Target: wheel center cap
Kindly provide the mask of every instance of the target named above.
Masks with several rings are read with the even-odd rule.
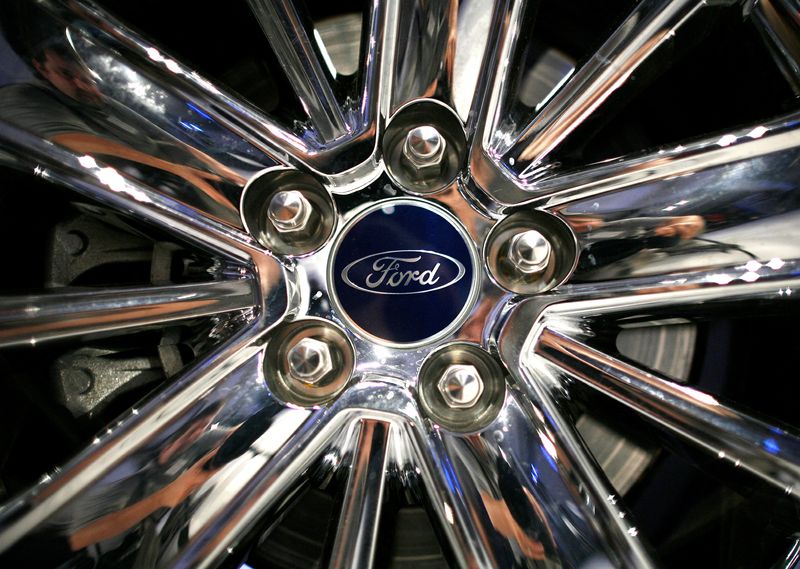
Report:
[[[448,335],[466,318],[477,296],[479,279],[476,251],[465,229],[455,217],[442,207],[425,201],[408,198],[383,201],[364,210],[347,224],[334,247],[329,272],[333,302],[341,315],[357,333],[375,342],[396,347],[413,347],[435,341]]]

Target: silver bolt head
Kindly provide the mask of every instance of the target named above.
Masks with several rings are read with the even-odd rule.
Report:
[[[276,192],[270,201],[267,213],[270,221],[277,231],[282,233],[286,233],[302,231],[307,228],[312,209],[311,205],[306,197],[300,191],[294,190],[286,190]]]
[[[522,272],[528,274],[538,273],[544,271],[548,266],[552,252],[552,247],[549,241],[537,230],[527,230],[516,235],[511,239],[509,250],[509,258],[516,268]]]
[[[299,340],[288,352],[287,357],[289,373],[294,378],[302,382],[313,385],[317,383],[333,371],[333,363],[329,345],[325,342],[311,337],[306,337]]]
[[[434,126],[424,125],[411,129],[406,136],[403,148],[403,156],[421,173],[426,173],[432,171],[440,171],[444,155],[446,143],[444,138]]]
[[[468,364],[452,364],[446,369],[437,385],[444,399],[448,406],[455,409],[468,408],[472,407],[476,404],[484,390],[484,384],[476,367]]]

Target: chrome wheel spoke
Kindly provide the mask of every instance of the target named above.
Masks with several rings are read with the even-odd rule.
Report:
[[[360,420],[359,430],[346,491],[330,562],[331,567],[371,568],[376,549],[385,480],[385,466],[389,442],[390,424],[370,419]]]
[[[702,139],[689,141],[637,156],[628,156],[595,165],[591,165],[573,172],[566,172],[535,182],[536,190],[544,194],[541,199],[528,198],[548,208],[556,208],[570,202],[592,197],[602,197],[607,194],[645,184],[666,183],[677,177],[698,175],[724,176],[729,172],[750,163],[757,172],[760,163],[773,160],[780,156],[785,160],[775,174],[791,175],[792,156],[789,152],[800,147],[800,131],[797,127],[798,115],[794,114],[747,127],[735,129]]]
[[[180,561],[187,566],[209,567],[218,563],[253,525],[276,510],[284,501],[290,499],[293,492],[307,480],[309,469],[320,460],[344,425],[341,420],[333,420],[332,415],[323,411],[312,412],[295,408],[279,406],[279,413],[270,427],[265,430],[262,422],[256,421],[259,430],[248,434],[254,441],[247,456],[228,463],[219,474],[228,481],[220,481],[218,496],[206,498],[208,512],[205,517],[200,517],[199,529],[180,554]]]
[[[47,180],[72,189],[91,199],[110,206],[127,214],[133,214],[161,227],[179,231],[182,237],[233,259],[246,260],[249,255],[246,250],[251,248],[253,241],[239,229],[230,225],[234,221],[232,209],[201,212],[193,208],[187,208],[181,200],[182,196],[167,195],[139,181],[116,168],[104,164],[88,154],[80,155],[62,148],[7,123],[0,123],[0,139],[3,143],[5,152],[0,155],[0,163],[32,172]]]
[[[523,122],[520,117],[509,117],[504,103],[512,94],[514,88],[503,64],[513,57],[518,39],[531,19],[524,3],[509,3],[499,26],[505,29],[494,55],[494,75],[487,75],[470,157],[471,178],[497,202],[504,205],[534,204],[538,206],[555,207],[574,200],[614,191],[637,184],[660,181],[798,146],[797,118],[794,114],[701,138],[664,146],[655,152],[620,157],[574,169],[563,170],[551,154],[618,89],[665,43],[681,33],[682,26],[708,5],[692,0],[656,0],[640,4],[589,61],[568,77],[546,101],[534,119],[518,133],[515,126]],[[777,27],[788,28],[788,18],[783,22],[771,22]]]
[[[492,188],[491,195],[495,201],[502,203],[505,198],[496,194],[505,185],[514,186],[503,174],[504,170],[499,165],[489,154],[490,143],[501,117],[501,108],[506,89],[505,83],[510,72],[509,63],[518,37],[522,29],[532,19],[526,11],[526,3],[522,1],[507,0],[496,4],[493,10],[489,36],[483,58],[483,67],[477,81],[475,97],[472,99],[471,116],[467,124],[467,132],[471,138],[468,159],[469,177],[482,189]]]
[[[646,371],[597,350],[554,329],[544,329],[536,342],[532,351],[555,365],[566,374],[617,400],[708,453],[766,481],[789,495],[797,496],[800,486],[800,438],[774,425],[770,425],[735,408],[700,390],[678,384],[651,371]]]
[[[309,411],[287,408],[272,399],[261,378],[262,352],[228,346],[218,357],[218,366],[192,371],[156,399],[136,410],[57,474],[45,478],[38,487],[1,510],[0,549],[13,558],[16,550],[23,555],[42,540],[58,536],[58,550],[65,555],[139,531],[148,539],[147,521],[157,517],[161,524],[159,532],[148,537],[162,541],[143,544],[143,563],[149,566],[178,562],[193,566],[206,566],[218,559],[256,512],[263,512],[300,482],[307,466],[316,458],[314,441],[323,423]],[[185,531],[188,538],[174,551],[178,536]]]
[[[506,105],[512,94],[514,66],[510,65],[524,28],[529,25],[534,11],[523,2],[508,2],[497,27],[503,30],[493,58],[493,74],[486,77],[484,98],[480,111],[470,159],[471,173],[477,184],[501,203],[516,203],[530,199],[537,189],[532,183],[551,174],[552,166],[547,159],[550,153],[615,91],[626,82],[629,77],[665,41],[671,38],[678,28],[705,4],[696,0],[650,0],[639,5],[599,49],[595,55],[575,73],[566,76],[570,78],[548,101],[536,117],[519,133],[514,126],[520,118],[508,119]]]
[[[396,43],[401,40],[396,35],[394,18],[399,7],[397,2],[381,2],[377,0],[370,0],[369,7],[367,45],[364,51],[365,57],[362,63],[362,80],[360,86],[360,96],[361,104],[357,111],[361,120],[361,130],[374,136],[378,134],[378,121],[381,110],[389,104],[389,88],[386,83],[396,52]]]
[[[133,497],[138,483],[145,482],[150,475],[168,468],[170,464],[178,464],[185,451],[195,446],[198,434],[213,432],[210,426],[223,417],[228,420],[255,412],[261,407],[261,397],[248,397],[248,389],[243,390],[243,396],[227,399],[242,384],[249,385],[256,393],[264,390],[256,383],[258,359],[251,350],[247,355],[239,351],[242,339],[223,347],[210,361],[211,366],[195,367],[158,397],[141,408],[136,408],[114,428],[96,438],[93,444],[60,471],[43,479],[38,487],[5,506],[0,512],[3,521],[0,536],[0,549],[6,550],[25,537],[35,540],[44,528],[63,525],[55,521],[59,515],[65,523],[77,515],[77,521],[54,531],[66,542],[76,531],[108,513],[108,507],[118,492],[123,502]],[[191,466],[216,445],[205,445],[183,470]],[[198,400],[196,395],[203,392],[210,392],[207,399]],[[113,529],[114,525],[109,519],[108,527]],[[166,457],[156,458],[160,451]],[[154,440],[159,446],[152,448]]]
[[[800,39],[800,21],[797,17],[796,3],[784,0],[759,3],[753,7],[754,22],[767,43],[772,48],[773,56],[787,81],[791,84],[795,93],[800,92]]]
[[[551,208],[573,229],[579,244],[579,260],[572,282],[592,282],[663,275],[674,281],[676,275],[734,267],[748,267],[729,273],[749,279],[761,272],[775,275],[790,274],[790,261],[800,258],[797,235],[798,208],[793,196],[800,187],[800,130],[795,129],[771,136],[739,143],[732,147],[706,151],[719,154],[731,162],[710,166],[702,162],[708,155],[700,155],[694,169],[678,176],[638,184],[614,191],[585,195],[578,188],[571,201]],[[788,146],[783,150],[772,151],[773,142]],[[756,155],[742,159],[747,147]],[[760,154],[765,147],[770,152]]]
[[[364,22],[367,28],[363,34],[366,45],[361,51],[363,57],[358,63],[358,80],[352,98],[359,104],[338,100],[333,90],[334,80],[331,62],[322,61],[309,36],[309,26],[305,26],[300,13],[293,3],[286,0],[251,0],[250,4],[304,107],[315,130],[307,133],[300,139],[286,133],[275,135],[285,140],[286,149],[297,148],[293,152],[320,174],[332,189],[346,192],[363,185],[376,177],[375,164],[377,159],[378,135],[382,128],[379,119],[387,114],[390,102],[389,83],[396,38],[394,14],[397,9],[396,3],[372,1]]]
[[[164,286],[158,286],[96,291],[56,291],[36,296],[0,297],[0,346],[24,344],[35,345],[46,340],[86,336],[105,333],[120,333],[131,329],[251,308],[255,302],[253,280],[239,280]]]
[[[573,314],[572,309],[588,309],[591,316],[588,320],[610,317],[623,319],[622,315],[633,322],[638,314],[644,318],[664,315],[711,318],[737,305],[739,315],[776,312],[787,309],[786,303],[797,301],[795,293],[800,282],[796,274],[800,263],[794,261],[785,263],[775,270],[763,264],[761,268],[741,266],[719,270],[689,274],[677,274],[668,279],[661,277],[613,281],[589,290],[589,286],[577,285],[563,288],[563,292],[568,293],[576,299],[591,297],[591,300],[572,302],[556,309],[558,313]],[[534,312],[537,305],[555,302],[555,298],[530,301]]]
[[[392,112],[405,103],[418,98],[436,98],[450,105],[454,104],[454,79],[453,75],[457,46],[457,30],[459,3],[454,0],[431,3],[416,1],[411,5],[400,10],[396,33],[403,40],[398,43],[392,85]],[[462,38],[466,42],[469,35],[465,29]]]
[[[625,405],[699,449],[763,480],[785,493],[796,496],[800,479],[800,438],[778,426],[752,416],[700,390],[680,384],[656,372],[628,362],[622,356],[592,347],[591,342],[607,337],[623,326],[629,327],[650,322],[689,321],[708,319],[735,310],[737,315],[785,312],[796,299],[794,292],[800,281],[796,278],[757,278],[753,282],[729,281],[725,284],[678,279],[675,287],[651,284],[650,288],[619,282],[619,288],[593,291],[591,299],[554,304],[555,299],[539,302],[532,300],[519,306],[505,324],[501,337],[501,352],[509,365],[525,370],[537,387],[558,394],[572,377]],[[795,277],[794,265],[788,265],[786,274]],[[569,290],[579,294],[580,286]]]
[[[248,3],[276,53],[284,70],[309,116],[323,143],[342,137],[349,129],[343,112],[331,88],[332,77],[318,57],[299,12],[292,2],[285,0],[249,0]]]
[[[650,567],[651,563],[626,513],[620,509],[612,492],[578,441],[573,428],[568,426],[565,417],[556,416],[534,396],[528,404],[520,394],[512,392],[496,421],[480,433],[469,435],[454,435],[438,430],[430,433],[424,444],[425,452],[417,462],[430,465],[420,474],[431,505],[462,566],[509,566],[556,562],[576,567],[591,560],[600,563],[616,563],[634,567]]]
[[[129,87],[133,94],[143,99],[134,108],[155,124],[178,138],[185,138],[185,133],[174,133],[176,123],[190,134],[202,132],[214,145],[199,149],[207,152],[212,150],[231,161],[230,167],[237,173],[245,172],[244,178],[262,169],[276,164],[299,165],[306,164],[314,166],[315,151],[298,135],[247,103],[231,95],[138,36],[121,23],[94,5],[76,3],[69,8],[77,19],[77,31],[96,32],[98,28],[106,33],[95,34],[109,45],[91,43],[86,46],[87,53],[78,53],[85,60],[94,48],[102,50],[95,57],[101,65],[103,62],[99,55],[111,57],[105,64],[116,63],[116,73],[122,73],[121,82],[135,80]],[[129,102],[120,93],[102,93],[125,104]],[[183,112],[182,106],[194,112],[186,116],[189,122],[181,115],[173,117],[171,112]],[[163,108],[152,103],[164,98]],[[117,52],[125,57],[120,61]]]
[[[48,39],[48,44],[19,46],[5,56],[27,70],[2,89],[3,121],[43,140],[55,150],[64,149],[118,169],[165,194],[227,224],[241,227],[238,205],[242,187],[251,175],[266,167],[282,163],[300,164],[308,153],[300,140],[165,54],[92,5],[54,2],[21,9],[18,18],[32,20]],[[40,118],[44,108],[61,120],[52,124]],[[31,81],[36,75],[44,79],[41,84]]]
[[[638,5],[634,10],[591,59],[574,74],[545,106],[532,122],[517,136],[509,148],[505,148],[502,142],[492,146],[491,153],[502,155],[504,162],[514,163],[513,170],[521,180],[538,177],[541,169],[545,167],[548,155],[616,90],[625,83],[632,73],[641,65],[666,41],[679,31],[680,27],[706,4],[696,0],[649,0]]]

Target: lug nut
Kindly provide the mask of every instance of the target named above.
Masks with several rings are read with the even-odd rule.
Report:
[[[306,337],[299,340],[288,352],[287,357],[290,374],[298,380],[308,384],[316,384],[333,370],[333,364],[330,349],[326,342],[310,337]]]
[[[307,199],[300,191],[293,190],[280,191],[275,193],[270,202],[268,208],[268,216],[270,221],[277,231],[282,233],[297,232],[307,228],[312,209],[311,205]]]
[[[475,366],[466,364],[451,364],[444,372],[438,383],[439,390],[448,406],[455,409],[472,407],[476,404],[484,390],[483,380]]]
[[[547,268],[552,251],[551,243],[537,230],[527,230],[516,235],[511,239],[508,256],[510,260],[518,270],[526,274],[532,274],[541,272]]]
[[[445,140],[437,129],[431,126],[426,125],[414,128],[408,132],[403,147],[403,155],[420,173],[440,170],[443,159],[446,144]]]

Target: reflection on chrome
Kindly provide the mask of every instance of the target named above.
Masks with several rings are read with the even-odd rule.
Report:
[[[241,223],[235,205],[245,181],[257,171],[278,164],[307,165],[323,174],[332,186],[345,188],[372,175],[378,103],[376,99],[381,61],[375,55],[381,42],[383,10],[376,8],[372,21],[374,50],[366,55],[370,63],[364,75],[363,90],[368,93],[356,126],[347,129],[347,136],[335,145],[311,144],[300,135],[278,125],[253,108],[235,100],[198,75],[131,32],[93,5],[55,0],[38,3],[9,3],[5,17],[37,22],[37,37],[49,38],[46,46],[9,36],[4,57],[16,71],[0,89],[1,108],[12,111],[0,117],[3,121],[56,143],[73,152],[91,154],[99,161],[121,166],[141,180],[214,217],[237,226]],[[63,118],[58,127],[35,120],[44,113]],[[351,161],[346,176],[333,175],[332,168],[341,169],[345,159]],[[321,120],[313,127],[327,133]],[[194,187],[191,192],[180,187],[187,183]],[[342,102],[331,106],[341,112]]]
[[[640,4],[591,59],[570,76],[534,117],[523,116],[507,121],[513,101],[506,69],[523,50],[516,45],[520,31],[530,24],[536,10],[526,9],[524,2],[505,1],[496,7],[493,42],[498,44],[492,65],[478,87],[484,91],[475,101],[482,106],[475,111],[475,138],[469,159],[470,183],[489,195],[500,206],[514,206],[527,203],[554,207],[574,200],[611,192],[637,184],[659,181],[798,146],[798,117],[796,113],[770,121],[644,154],[614,158],[573,171],[564,171],[549,157],[577,127],[594,113],[601,112],[606,99],[626,84],[639,66],[643,66],[664,42],[681,33],[683,26],[709,8],[709,3],[696,0],[651,0]],[[771,28],[779,28],[793,18],[772,19]],[[795,68],[792,78],[795,82],[800,74]]]
[[[800,170],[782,167],[800,160],[800,152],[795,148],[705,170],[693,174],[645,184],[568,203],[554,209],[571,227],[578,237],[581,253],[574,280],[591,281],[669,273],[677,273],[741,264],[747,269],[738,278],[755,280],[763,264],[775,271],[781,270],[782,259],[800,258],[800,228],[798,204],[792,196],[800,187]]]
[[[236,99],[90,4],[79,0],[4,0],[2,9],[36,26],[46,43],[8,37],[0,52],[10,70],[0,87],[0,164],[26,170],[209,251],[235,268],[212,282],[0,296],[0,346],[20,346],[67,338],[93,337],[222,313],[239,313],[242,330],[94,439],[81,454],[0,509],[0,563],[30,567],[30,551],[41,552],[43,564],[110,563],[122,555],[139,567],[211,567],[227,557],[260,521],[278,515],[295,494],[335,475],[346,485],[330,555],[331,566],[368,567],[374,563],[386,488],[400,487],[423,502],[443,538],[448,559],[463,567],[654,567],[635,520],[584,444],[570,410],[571,390],[580,384],[621,403],[711,460],[781,492],[793,505],[800,495],[800,437],[715,396],[629,361],[602,342],[618,328],[654,322],[695,322],[735,309],[737,314],[779,312],[800,297],[800,131],[797,113],[564,173],[550,157],[560,144],[708,3],[697,0],[644,0],[594,56],[579,68],[561,59],[562,76],[533,117],[509,111],[517,44],[535,9],[533,1],[501,0],[489,11],[478,1],[369,1],[357,78],[346,102],[336,83],[340,78],[319,37],[289,0],[248,0],[309,119],[287,126]],[[465,124],[469,164],[448,188],[427,197],[451,211],[479,249],[510,206],[537,206],[579,246],[576,272],[547,294],[523,296],[502,291],[484,272],[476,279],[475,303],[459,328],[440,340],[406,349],[378,345],[349,329],[356,355],[353,377],[332,400],[302,408],[279,400],[265,378],[273,327],[285,320],[320,318],[339,327],[328,280],[334,247],[329,241],[305,256],[273,255],[246,232],[240,199],[247,183],[267,168],[293,168],[318,177],[336,208],[332,236],[372,203],[400,194],[383,176],[380,137],[394,110],[423,98],[454,107]],[[506,364],[502,407],[484,428],[457,434],[433,422],[418,405],[419,369],[432,351],[455,341],[474,343]],[[771,37],[786,68],[794,45],[790,33]],[[753,8],[765,22],[784,5],[765,0]]]
[[[456,556],[466,565],[517,563],[525,559],[556,562],[579,566],[599,556],[622,560],[633,554],[622,535],[618,544],[602,545],[596,527],[620,518],[614,505],[588,493],[569,453],[546,426],[524,409],[529,405],[511,395],[500,418],[481,433],[455,437],[430,428],[420,415],[407,388],[377,380],[361,382],[327,409],[311,411],[290,408],[276,402],[265,389],[260,370],[260,357],[253,357],[213,388],[212,396],[182,412],[177,419],[141,436],[122,461],[87,472],[48,494],[4,512],[4,530],[0,544],[9,560],[42,542],[44,530],[54,559],[68,559],[72,553],[91,546],[94,556],[110,552],[120,545],[116,538],[153,521],[163,525],[160,539],[175,539],[183,530],[188,538],[182,560],[194,566],[205,566],[224,552],[228,540],[257,516],[266,513],[317,472],[312,466],[335,463],[329,456],[352,456],[350,482],[334,551],[343,560],[362,560],[367,564],[374,552],[381,492],[388,472],[398,472],[404,481],[420,488],[443,523]],[[527,502],[531,516],[519,516],[519,499]],[[610,509],[606,522],[596,520],[597,509]],[[149,488],[138,485],[146,471]],[[26,533],[35,522],[38,532]]]
[[[787,272],[769,278],[710,285],[697,275],[666,287],[648,279],[632,280],[616,289],[610,287],[603,291],[605,298],[595,292],[592,299],[582,300],[582,286],[574,286],[563,298],[546,303],[530,301],[519,306],[506,321],[499,338],[501,352],[507,364],[522,366],[533,389],[544,404],[558,406],[563,387],[568,379],[575,379],[620,402],[690,445],[736,469],[747,472],[796,500],[800,495],[800,438],[798,434],[755,418],[710,394],[676,383],[656,372],[626,361],[622,356],[595,348],[591,345],[624,322],[629,325],[638,321],[664,320],[679,315],[685,318],[706,316],[726,307],[735,306],[738,314],[745,314],[748,310],[763,313],[765,300],[789,299],[784,292],[797,284],[797,262],[774,263]]]

